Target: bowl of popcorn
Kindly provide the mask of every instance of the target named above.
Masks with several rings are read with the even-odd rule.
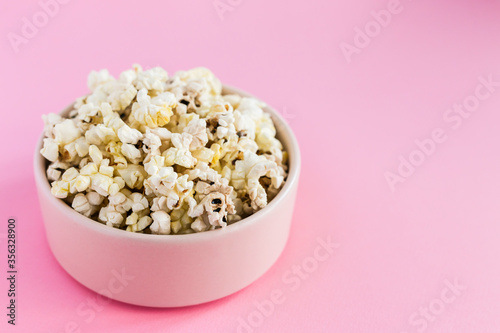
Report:
[[[288,237],[300,171],[300,154],[297,142],[290,128],[279,114],[264,103],[244,92],[224,85],[206,68],[198,68],[178,72],[171,76],[161,67],[143,70],[138,64],[114,78],[107,70],[91,71],[87,82],[90,93],[78,99],[63,111],[43,116],[44,128],[34,159],[34,173],[48,242],[56,259],[69,274],[83,285],[106,297],[133,304],[157,307],[172,307],[192,305],[211,301],[231,294],[251,284],[270,268],[284,249]]]

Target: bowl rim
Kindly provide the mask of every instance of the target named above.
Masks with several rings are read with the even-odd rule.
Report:
[[[235,232],[243,231],[262,221],[271,210],[278,209],[282,201],[291,194],[294,187],[298,185],[301,165],[300,149],[296,138],[291,128],[281,115],[273,108],[264,102],[265,106],[263,110],[271,114],[277,133],[288,154],[288,175],[284,185],[275,198],[263,208],[257,212],[241,220],[223,228],[196,233],[186,234],[174,234],[162,235],[128,232],[124,230],[111,227],[78,213],[70,206],[61,199],[54,197],[51,192],[50,183],[46,176],[46,160],[40,153],[44,137],[43,132],[36,145],[34,160],[34,175],[39,194],[48,197],[50,203],[68,217],[67,223],[77,223],[83,227],[110,237],[127,238],[134,241],[186,243],[192,241],[207,241],[220,238]],[[261,100],[246,92],[228,85],[223,85],[223,94],[236,94]],[[73,109],[73,102],[57,114],[63,114]]]

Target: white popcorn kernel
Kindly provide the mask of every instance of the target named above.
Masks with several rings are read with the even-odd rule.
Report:
[[[101,208],[99,212],[99,217],[98,215],[99,220],[106,223],[106,225],[113,227],[119,228],[122,224],[124,220],[122,213],[118,212],[113,205],[108,205],[108,206]]]
[[[155,197],[153,200],[151,207],[151,211],[168,210],[169,210],[168,206],[167,205],[167,197],[163,196],[159,196],[161,197]]]
[[[243,160],[236,161],[235,165],[235,169],[232,175],[231,182],[235,189],[239,190],[244,189],[249,193],[253,209],[256,210],[264,207],[267,203],[267,193],[258,180],[263,176],[267,176],[279,186],[282,181],[282,177],[275,162],[270,161],[263,156],[259,156],[249,151],[245,151]]]
[[[108,197],[109,203],[110,204],[114,206],[116,206],[124,204],[127,200],[128,199],[126,195],[123,193],[119,192],[117,193]]]
[[[47,170],[47,176],[48,180],[53,181],[59,180],[63,172],[69,168],[71,166],[67,163],[57,160],[56,161],[50,164]]]
[[[118,185],[120,189],[123,189],[124,188],[126,184],[123,178],[121,177],[114,177],[113,179],[114,183]]]
[[[204,220],[214,227],[224,227],[227,225],[226,214],[226,196],[219,192],[211,192],[203,198],[199,204],[193,209],[190,215],[192,217],[198,217],[203,216]]]
[[[235,129],[239,135],[240,136],[249,138],[251,140],[255,140],[256,125],[255,121],[250,116],[243,114],[238,110],[237,109],[234,113],[234,117],[235,121],[234,123]]]
[[[83,175],[90,176],[98,173],[99,172],[99,168],[97,164],[95,163],[89,163],[80,169],[80,174]]]
[[[201,67],[196,68],[186,71],[181,71],[175,74],[183,81],[187,82],[191,80],[202,79],[203,84],[207,86],[208,93],[214,96],[220,95],[222,90],[222,86],[220,82],[209,69]]]
[[[145,171],[143,166],[139,165],[129,164],[126,168],[117,170],[119,174],[129,188],[134,189],[142,189],[144,180],[147,175]]]
[[[183,227],[181,222],[179,220],[177,221],[172,221],[170,224],[171,228],[171,232],[175,234],[179,233],[179,232],[182,228]]]
[[[88,127],[82,125],[92,124],[90,123],[96,123],[98,118],[100,115],[100,110],[98,106],[92,103],[88,103],[86,104],[82,104],[78,109],[77,115],[77,119],[81,121],[80,126],[82,126],[86,129],[88,129]]]
[[[137,90],[131,83],[122,81],[120,77],[120,80],[115,82],[113,88],[110,92],[107,98],[107,101],[111,106],[113,110],[120,110],[124,109],[129,106],[136,96]]]
[[[130,144],[123,144],[121,148],[121,151],[124,156],[132,163],[137,164],[141,161],[142,157],[140,150],[135,147],[134,145]]]
[[[68,169],[63,173],[62,178],[62,180],[68,182],[75,179],[79,174],[79,171],[75,168],[73,167]]]
[[[197,163],[196,159],[191,155],[189,148],[192,141],[193,135],[186,133],[179,134],[174,132],[171,137],[172,144],[174,145],[174,148],[169,148],[162,154],[165,158],[165,165],[172,165],[177,164],[184,167],[189,168],[193,167]]]
[[[239,221],[243,219],[242,218],[240,215],[232,214],[233,215],[228,215],[228,224],[231,224]]]
[[[168,129],[160,127],[157,128],[151,129],[150,128],[150,132],[159,137],[162,141],[171,139],[171,133]]]
[[[88,144],[92,145],[96,145],[107,144],[112,141],[117,141],[117,136],[115,132],[112,128],[107,127],[103,124],[97,124],[99,125],[94,125],[85,133],[85,137]]]
[[[56,181],[51,184],[51,192],[55,197],[60,198],[62,199],[67,197],[69,193],[69,186],[70,186],[69,182],[65,181]]]
[[[137,212],[149,208],[149,203],[147,199],[143,194],[137,192],[133,192],[129,197],[131,201],[131,208],[133,212]]]
[[[119,185],[115,183],[112,183],[109,187],[108,191],[109,195],[113,195],[117,194],[120,190],[121,189]]]
[[[196,232],[200,232],[205,231],[209,228],[208,227],[203,221],[201,218],[197,218],[191,225],[191,229],[192,229]]]
[[[192,151],[192,156],[198,161],[209,163],[214,159],[215,153],[213,150],[203,147],[201,147],[196,150]]]
[[[242,98],[240,95],[233,94],[230,94],[222,96],[224,101],[228,103],[235,109],[237,108]]]
[[[47,115],[42,115],[42,117],[44,124],[44,135],[45,137],[53,139],[54,138],[53,129],[55,125],[60,123],[63,119],[60,115],[52,113],[51,113]]]
[[[165,166],[165,158],[162,156],[153,156],[150,160],[149,162],[144,164],[144,168],[147,173],[152,176],[158,174],[159,170]]]
[[[171,139],[171,133],[168,129],[164,128],[159,128],[151,129],[147,128],[145,136],[143,141],[143,151],[147,153],[148,157],[145,162],[149,160],[153,155],[160,155],[161,153],[160,149],[163,143],[163,141]]]
[[[99,148],[95,145],[90,145],[89,148],[89,155],[93,162],[97,164],[101,163],[101,162],[103,159],[103,155]]]
[[[202,119],[196,118],[192,119],[184,129],[184,132],[191,134],[193,138],[190,144],[190,150],[194,150],[200,147],[204,147],[208,142],[208,138],[206,128],[206,121]]]
[[[54,137],[54,141],[61,145],[65,145],[74,141],[81,136],[81,130],[75,126],[75,124],[71,119],[66,119],[60,123],[56,124],[53,129]]]
[[[79,192],[83,192],[87,190],[90,186],[91,180],[89,176],[79,175],[70,183],[70,192],[72,193]]]
[[[75,150],[79,157],[84,157],[88,155],[89,151],[89,146],[85,138],[86,137],[81,136],[83,137],[79,137],[74,143]]]
[[[150,216],[140,216],[140,215],[136,213],[132,213],[131,215],[127,217],[126,222],[127,228],[126,230],[130,232],[139,232],[150,226],[153,220]]]
[[[265,105],[266,104],[254,98],[247,97],[243,97],[245,98],[242,98],[238,106],[237,110],[239,110],[243,115],[247,115],[248,116],[255,121],[258,121],[262,116],[264,112],[262,109]]]
[[[91,176],[91,188],[95,191],[101,195],[106,196],[110,195],[110,187],[114,184],[113,179],[107,176],[98,173]],[[113,192],[118,192],[115,187]]]
[[[45,138],[43,141],[43,147],[40,151],[41,154],[48,160],[52,162],[56,162],[58,160],[59,154],[59,148],[58,144],[53,140],[55,139]]]
[[[176,108],[176,110],[175,108],[177,114],[180,115],[186,114],[187,110],[187,106],[185,104],[181,103],[179,103]]]
[[[172,109],[176,107],[176,100],[174,95],[168,92],[163,93],[153,98],[149,97],[147,89],[141,89],[137,94],[137,101],[132,106],[132,111],[130,115],[131,121],[147,127],[154,128],[161,126],[163,126],[169,122],[172,115],[173,114]]]
[[[151,176],[144,181],[145,193],[147,195],[153,194],[166,196],[173,195],[172,191],[174,188],[177,178],[177,174],[172,167],[163,167],[159,169],[157,174]]]
[[[113,177],[114,169],[114,168],[103,163],[101,163],[101,165],[99,168],[99,173],[109,177]]]
[[[217,132],[216,132],[218,137],[221,138],[225,137],[228,133],[228,129],[224,127],[221,126],[217,128]]]
[[[86,216],[90,216],[91,208],[91,206],[87,198],[84,194],[80,193],[74,197],[72,204],[72,208],[73,208],[78,212]]]
[[[83,215],[90,217],[99,210],[99,204],[101,203],[97,204],[93,203],[89,196],[92,192],[91,192],[86,194],[84,194],[80,193],[75,196],[72,203],[72,208],[73,208],[78,212]]]
[[[104,196],[102,196],[96,192],[88,192],[86,195],[87,198],[90,204],[94,206],[98,206],[101,205],[104,199]]]
[[[122,153],[122,144],[119,142],[110,142],[106,147],[106,152],[107,152],[112,156],[113,164],[117,169],[119,169],[127,167],[128,163],[126,158],[125,157]]]
[[[78,155],[75,143],[77,141],[73,141],[75,142],[72,142],[63,146],[61,156],[62,160],[69,162],[74,162]]]
[[[129,125],[124,125],[118,130],[117,134],[121,142],[127,144],[131,144],[136,145],[139,140],[143,139],[143,134],[139,131],[128,126]]]
[[[157,234],[170,234],[171,231],[170,226],[170,216],[167,212],[163,211],[157,211],[151,214],[153,221],[153,222],[150,227],[152,233]]]
[[[137,223],[137,231],[141,231],[145,229],[146,227],[150,226],[153,221],[154,220],[150,217],[148,216],[144,216],[140,218]]]
[[[88,77],[87,81],[87,85],[90,90],[93,91],[99,86],[100,86],[107,82],[112,81],[115,79],[112,77],[107,69],[103,69],[99,71],[91,71]]]
[[[125,224],[130,226],[136,224],[138,222],[139,218],[138,214],[134,212],[135,213],[130,214],[126,219]]]
[[[137,73],[137,77],[134,81],[135,86],[138,90],[145,89],[150,90],[163,91],[165,87],[165,83],[168,79],[168,74],[163,68],[159,67],[155,67],[145,71]]]
[[[81,169],[82,168],[91,162],[90,158],[87,156],[83,158],[82,158],[79,163],[78,166]]]

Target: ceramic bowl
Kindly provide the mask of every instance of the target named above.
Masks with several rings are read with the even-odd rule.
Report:
[[[279,257],[287,242],[299,179],[300,167],[300,150],[294,134],[283,118],[272,108],[266,106],[265,110],[271,114],[277,128],[278,136],[289,155],[289,171],[287,180],[279,193],[265,208],[250,216],[225,228],[199,233],[180,235],[159,235],[132,233],[109,227],[79,214],[64,202],[52,195],[45,171],[48,163],[39,153],[43,137],[39,141],[35,151],[34,166],[35,179],[48,242],[55,257],[66,272],[83,285],[100,294],[119,301],[143,306],[160,307],[175,307],[193,305],[215,300],[236,292],[249,285],[265,273]],[[224,86],[223,94],[235,93],[244,96],[251,96],[236,89]],[[73,106],[69,106],[60,114],[67,115]]]

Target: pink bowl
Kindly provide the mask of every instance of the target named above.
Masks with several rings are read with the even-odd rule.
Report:
[[[286,183],[279,193],[264,209],[241,221],[222,229],[186,235],[157,235],[132,233],[106,226],[79,214],[61,200],[54,197],[50,191],[50,186],[45,174],[46,162],[39,152],[42,145],[42,137],[37,145],[34,161],[35,179],[49,245],[57,261],[77,281],[99,294],[124,302],[143,306],[162,307],[175,307],[193,305],[215,300],[236,292],[249,285],[265,273],[279,257],[287,242],[298,184],[300,169],[300,151],[294,134],[281,116],[273,108],[266,107],[265,111],[269,112],[274,119],[279,137],[289,155],[289,173]],[[246,93],[226,86],[223,92],[251,96]],[[71,109],[71,105],[61,113],[66,115]]]

